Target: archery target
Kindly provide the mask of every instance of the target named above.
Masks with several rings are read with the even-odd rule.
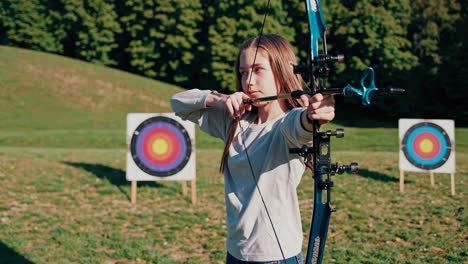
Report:
[[[444,173],[454,173],[455,169],[454,148],[454,124],[453,120],[432,120],[410,119],[400,119],[399,123],[400,141],[400,169],[408,171],[430,171]]]
[[[194,124],[188,121],[183,121],[172,113],[164,114],[127,114],[127,180],[192,180],[195,176]]]

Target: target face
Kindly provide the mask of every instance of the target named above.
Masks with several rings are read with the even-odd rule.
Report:
[[[149,119],[142,123],[134,132],[131,143],[131,149],[132,157],[136,164],[140,169],[153,176],[166,177],[174,174],[180,171],[187,163],[191,155],[192,149],[190,137],[184,127],[174,120],[163,116],[157,116]]]
[[[451,135],[440,125],[433,122],[423,121],[421,122],[417,122],[409,126],[405,132],[401,140],[401,151],[408,162],[413,166],[422,170],[435,170],[445,165],[450,158],[452,153],[452,144]]]
[[[162,180],[187,180],[194,179],[195,175],[195,147],[193,143],[195,135],[194,124],[188,121],[182,120],[173,113],[162,113],[158,114],[142,113],[129,113],[127,117],[127,180],[131,181]]]

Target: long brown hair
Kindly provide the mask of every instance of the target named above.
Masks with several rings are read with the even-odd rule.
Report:
[[[241,81],[241,75],[239,70],[240,64],[240,56],[243,50],[250,49],[256,50],[256,54],[260,54],[268,59],[276,82],[279,88],[278,94],[290,93],[296,90],[302,90],[302,79],[300,75],[293,73],[292,65],[298,64],[292,47],[286,39],[276,34],[266,34],[247,39],[242,44],[238,53],[235,65],[236,83],[236,87],[237,91],[243,91]],[[230,146],[236,133],[240,118],[235,118],[232,123],[230,130],[222,156],[220,168],[220,172],[223,172],[225,167]],[[288,109],[292,109],[301,105],[294,99],[290,98],[286,102]],[[256,110],[254,106],[252,106],[252,111]]]

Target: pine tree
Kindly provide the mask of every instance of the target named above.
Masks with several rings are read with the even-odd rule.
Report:
[[[186,1],[179,1],[175,0],[167,1],[136,0],[134,1],[126,1],[123,7],[120,8],[121,16],[120,21],[124,30],[122,37],[121,48],[123,47],[129,61],[129,65],[127,65],[132,71],[140,73],[146,76],[179,84],[183,84],[189,81],[188,73],[193,65],[194,57],[193,53],[198,45],[198,41],[195,36],[199,31],[202,14],[201,6],[199,2],[194,0]]]
[[[57,53],[63,52],[61,41],[64,36],[58,29],[57,14],[53,9],[49,9],[41,0],[2,0],[0,3],[0,44],[21,47],[41,51]]]
[[[209,38],[208,49],[211,63],[203,70],[206,72],[211,72],[215,82],[219,85],[219,89],[234,91],[235,87],[235,82],[234,65],[241,43],[246,39],[260,34],[265,14],[267,14],[266,21],[263,30],[263,34],[272,33],[281,35],[291,41],[293,40],[295,33],[287,26],[288,22],[286,13],[281,2],[272,1],[268,7],[265,0],[260,0],[248,1],[242,0],[234,1],[213,1],[214,11],[214,22],[209,29]]]
[[[415,79],[412,83],[415,91],[410,98],[419,102],[412,110],[425,117],[464,117],[467,122],[468,108],[464,107],[468,98],[462,90],[466,85],[466,75],[458,75],[462,72],[466,73],[467,59],[462,55],[467,53],[464,43],[466,45],[466,24],[462,25],[463,18],[466,23],[466,15],[463,11],[461,1],[449,0],[432,0],[427,1],[417,0],[411,2],[413,20],[407,37],[414,45],[414,53],[418,55],[420,63],[414,72]]]

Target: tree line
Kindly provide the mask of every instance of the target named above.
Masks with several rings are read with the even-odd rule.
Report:
[[[263,33],[278,33],[292,42],[300,61],[306,61],[309,44],[307,20],[303,1],[273,0],[267,9],[266,0],[236,0],[228,1],[206,0],[131,0],[126,1],[94,0],[75,1],[65,0],[1,0],[0,5],[0,44],[19,47],[58,54],[112,67],[185,87],[229,91],[235,90],[233,66],[240,44],[245,38],[259,34],[265,13],[268,12]],[[349,83],[359,87],[360,74],[368,66],[372,66],[376,73],[376,86],[381,87],[393,86],[407,89],[405,95],[378,98],[372,110],[362,110],[357,99],[337,98],[343,110],[354,108],[382,117],[454,118],[459,122],[468,123],[468,93],[463,91],[467,87],[467,53],[466,49],[467,33],[466,4],[459,0],[322,0],[328,30],[327,37],[329,53],[345,54],[345,63],[336,65],[328,81],[328,86],[341,87]]]

